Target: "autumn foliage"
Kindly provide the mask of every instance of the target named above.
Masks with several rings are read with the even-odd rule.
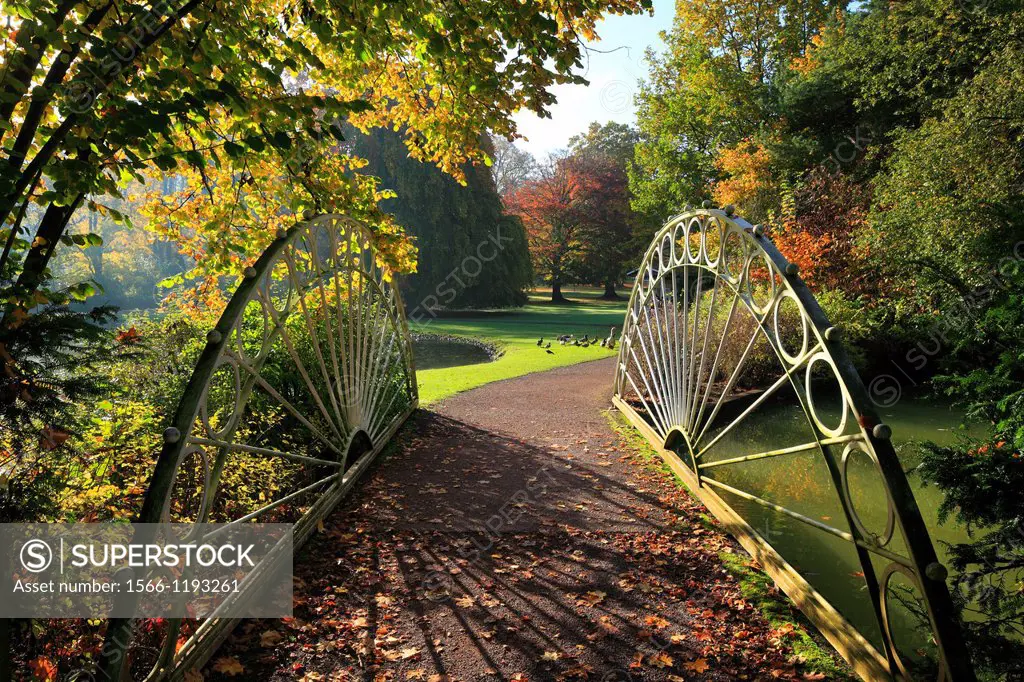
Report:
[[[793,195],[794,214],[786,217],[780,229],[772,233],[773,241],[787,258],[799,266],[802,277],[817,290],[838,289],[853,295],[866,293],[874,288],[867,276],[866,252],[856,244],[855,237],[866,220],[870,195],[867,189],[845,176],[819,169],[814,171]]]
[[[527,231],[534,270],[552,284],[552,300],[561,300],[560,288],[564,283],[590,277],[615,280],[620,259],[617,255],[628,241],[630,224],[628,187],[624,171],[612,158],[600,155],[575,154],[553,161],[538,178],[524,182],[506,200],[509,211],[521,217]]]

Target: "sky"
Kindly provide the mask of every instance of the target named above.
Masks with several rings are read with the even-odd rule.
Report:
[[[587,44],[599,52],[589,51],[589,59],[585,58],[583,74],[590,85],[561,85],[551,88],[558,101],[549,108],[552,118],[540,118],[531,112],[523,111],[514,116],[520,132],[528,140],[519,140],[515,143],[539,159],[546,158],[548,154],[566,146],[569,138],[586,130],[592,121],[630,123],[635,122],[635,107],[633,102],[638,80],[645,78],[648,69],[643,55],[649,45],[659,50],[664,46],[657,34],[670,29],[674,11],[674,0],[654,0],[654,15],[610,16],[597,25],[597,32],[601,40]]]

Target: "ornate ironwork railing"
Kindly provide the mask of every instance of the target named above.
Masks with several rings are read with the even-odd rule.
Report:
[[[766,570],[864,679],[974,680],[946,582],[947,570],[939,563],[910,486],[891,441],[891,428],[880,420],[834,328],[797,272],[762,231],[726,210],[706,207],[675,216],[659,231],[644,257],[631,295],[616,370],[614,404],[656,445],[666,461]]]
[[[244,523],[254,521],[294,523],[294,547],[298,547],[343,497],[418,404],[412,349],[403,307],[390,270],[377,258],[371,233],[361,224],[344,216],[327,215],[308,220],[280,233],[245,276],[207,340],[170,424],[140,514],[138,522]],[[166,620],[141,632],[134,622],[116,619],[109,624],[103,662],[108,679],[175,679],[206,660],[235,624],[215,614],[203,620]]]

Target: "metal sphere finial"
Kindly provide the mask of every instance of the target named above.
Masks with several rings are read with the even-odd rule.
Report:
[[[794,263],[788,263],[785,268],[785,273],[790,276],[795,276],[799,274],[799,266]]]
[[[762,237],[765,233],[765,228],[760,224],[754,226],[753,231],[754,235],[758,237]]]
[[[307,221],[311,220],[316,216],[316,212],[312,209],[305,209],[302,214],[302,218]]]
[[[250,279],[256,277],[256,272],[255,267],[249,266],[244,269],[243,273],[245,277]]]
[[[709,200],[704,200],[702,203],[702,207],[706,209],[712,208],[713,207],[713,203]]]
[[[724,211],[727,216],[731,216],[735,214],[735,209],[734,205],[731,205],[731,204],[724,207]]]
[[[937,582],[944,582],[948,576],[948,569],[942,564],[938,562],[932,562],[925,567],[925,575],[930,579]]]
[[[893,434],[890,426],[883,423],[879,423],[874,426],[872,430],[872,435],[876,438],[882,440],[889,440]]]
[[[220,331],[215,329],[208,332],[206,338],[208,343],[213,344],[220,343],[223,337]]]
[[[181,436],[180,430],[175,427],[169,427],[163,431],[163,439],[165,443],[171,444],[176,443],[180,440]]]

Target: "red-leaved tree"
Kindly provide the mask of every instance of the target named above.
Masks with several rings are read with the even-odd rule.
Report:
[[[552,287],[552,303],[565,301],[560,288],[569,281],[583,281],[603,284],[609,297],[615,297],[614,287],[621,277],[629,246],[632,227],[627,178],[622,166],[608,155],[579,153],[553,160],[535,179],[525,182],[506,199],[509,210],[521,217],[527,230],[534,268]]]
[[[561,288],[570,278],[579,261],[582,250],[582,234],[585,224],[585,206],[591,182],[581,167],[578,158],[564,157],[553,160],[541,170],[537,178],[522,183],[507,199],[507,209],[522,219],[527,232],[531,256],[535,272],[543,276],[552,289],[552,302],[565,302]]]

